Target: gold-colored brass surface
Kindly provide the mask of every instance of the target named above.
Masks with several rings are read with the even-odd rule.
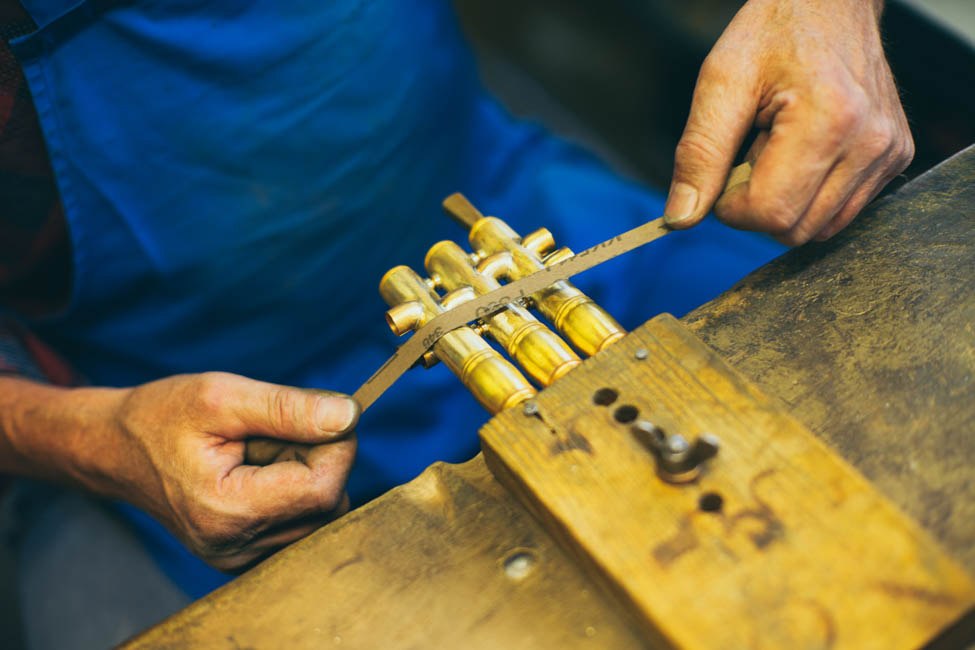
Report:
[[[548,386],[582,363],[578,355],[558,336],[528,311],[535,306],[581,353],[592,355],[624,336],[623,327],[567,281],[559,281],[531,296],[527,305],[517,296],[500,300],[496,310],[475,323],[451,331],[441,337],[439,331],[421,344],[428,349],[421,362],[426,367],[443,360],[488,411],[495,413],[534,396],[535,391],[525,378],[481,337],[482,333],[491,337],[539,386]],[[521,237],[500,219],[484,217],[462,194],[455,194],[444,201],[444,208],[460,225],[469,230],[473,252],[467,253],[453,241],[440,241],[429,250],[424,263],[430,277],[424,279],[407,266],[393,267],[380,281],[380,292],[390,307],[385,316],[391,329],[398,335],[416,331],[444,312],[502,287],[499,278],[516,280],[572,255],[568,248],[556,249],[553,235],[544,227]]]
[[[434,344],[433,351],[462,382],[489,412],[496,413],[534,396],[536,391],[520,372],[497,352],[468,325],[447,333]],[[396,333],[408,324],[408,329],[415,329],[445,310],[437,296],[424,280],[407,266],[397,266],[386,273],[380,282],[380,294],[391,307],[386,318]],[[455,300],[464,298],[461,291],[454,294]]]
[[[555,334],[533,316],[527,309],[513,303],[486,319],[487,333],[498,342],[529,376],[543,386],[547,386],[581,363],[579,357]],[[478,272],[467,253],[452,241],[441,241],[430,249],[425,260],[425,267],[432,277],[437,277],[445,290],[455,291],[469,286],[477,294],[485,294],[501,286],[495,278]]]
[[[532,296],[540,312],[583,354],[590,356],[622,338],[626,332],[612,317],[568,281],[561,280]],[[523,245],[521,237],[502,220],[492,217],[483,217],[474,223],[470,230],[469,239],[473,248],[489,255],[478,267],[479,271],[499,277],[505,276],[511,279],[519,279],[545,268],[540,256],[551,238],[535,232],[527,238],[535,251]],[[494,256],[499,253],[509,253],[510,257]]]

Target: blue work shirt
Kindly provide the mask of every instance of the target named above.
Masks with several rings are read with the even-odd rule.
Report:
[[[40,29],[12,43],[33,94],[71,232],[74,288],[68,309],[32,325],[97,385],[128,386],[179,373],[222,370],[272,382],[353,392],[391,353],[396,342],[385,325],[377,284],[384,271],[401,262],[421,270],[425,249],[440,239],[463,239],[463,233],[440,214],[439,202],[459,190],[487,213],[497,215],[523,233],[545,224],[562,244],[580,250],[661,214],[661,194],[618,177],[590,155],[535,126],[514,120],[483,91],[448,4],[437,0],[147,1],[37,0],[23,2]],[[463,461],[477,452],[476,428],[488,417],[444,367],[410,373],[365,414],[359,424],[359,455],[350,479],[349,493],[355,505],[415,476],[434,460]],[[679,314],[705,301],[782,249],[767,239],[708,224],[661,241],[582,276],[580,284],[630,328],[665,310]],[[147,515],[124,508],[168,573],[195,598],[227,579],[192,556]]]

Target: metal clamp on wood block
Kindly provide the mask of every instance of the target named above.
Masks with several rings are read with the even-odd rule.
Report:
[[[662,429],[655,424],[646,420],[638,420],[632,426],[633,434],[651,450],[657,461],[657,473],[665,481],[677,484],[692,482],[699,477],[703,463],[716,455],[720,447],[720,440],[714,434],[704,433],[697,437],[693,444],[688,444],[687,440],[680,434],[667,435]]]
[[[894,507],[865,478],[668,315],[660,315],[533,397],[530,418],[518,408],[498,414],[481,429],[482,448],[490,469],[584,565],[619,598],[658,646],[693,649],[754,648],[908,649],[920,647],[975,606],[975,583],[920,527]],[[693,444],[669,432],[720,431],[720,455],[700,471],[702,463],[717,452],[717,440],[701,434]]]

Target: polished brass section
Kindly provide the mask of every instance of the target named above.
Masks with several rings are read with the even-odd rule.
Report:
[[[505,251],[501,251],[492,254],[485,257],[477,264],[476,269],[479,274],[496,280],[500,278],[508,278],[510,272],[513,267],[513,259],[511,253]]]
[[[543,387],[548,385],[581,363],[577,355],[554,333],[542,324],[525,308],[513,303],[486,319],[487,334],[501,345],[526,373]],[[473,265],[468,254],[453,241],[441,241],[433,246],[426,255],[425,264],[427,271],[438,276],[444,288],[453,293],[466,290],[481,295],[489,292],[501,286],[494,277],[480,273]],[[484,260],[480,266],[491,266],[493,258],[498,258],[495,263],[510,266],[511,255],[505,251]],[[446,295],[441,304],[448,308]]]
[[[420,362],[423,367],[428,369],[440,362],[439,357],[437,357],[435,353],[432,349],[426,351],[421,358]]]
[[[552,233],[547,228],[540,228],[523,237],[521,243],[525,248],[533,252],[541,258],[545,254],[554,249],[555,243]]]
[[[495,413],[535,396],[535,391],[523,375],[467,325],[446,333],[433,346],[434,354],[445,363],[488,411]],[[445,310],[437,296],[426,283],[409,267],[397,266],[386,273],[380,283],[380,292],[385,301],[395,309],[401,304],[415,302],[421,312],[413,326],[415,330]],[[452,301],[455,305],[474,296],[473,291],[456,291]],[[406,322],[404,311],[387,317],[395,333],[394,323]]]
[[[448,285],[444,287],[449,291],[441,298],[440,303],[444,310],[448,310],[452,309],[458,305],[476,298],[476,293],[470,286],[456,285],[452,286]]]
[[[391,307],[386,313],[386,319],[388,324],[391,329],[397,336],[401,336],[406,333],[415,329],[423,315],[423,306],[418,301],[412,300]]]
[[[587,355],[591,355],[625,336],[625,330],[608,314],[569,282],[564,280],[555,283],[532,296],[539,310],[578,350]],[[493,217],[485,217],[478,220],[471,226],[469,236],[472,247],[488,256],[479,267],[480,271],[499,277],[505,276],[513,280],[529,275],[545,267],[539,255],[523,245],[520,236],[501,220]],[[504,257],[493,257],[502,252],[510,253],[510,262],[505,265]],[[544,237],[538,236],[534,245],[544,242]]]
[[[545,256],[542,261],[545,266],[553,265],[568,259],[574,255],[573,251],[567,247],[561,247]]]
[[[452,330],[436,340],[420,361],[427,368],[442,360],[492,414],[530,398],[536,393],[528,381],[481,337],[482,333],[496,341],[538,385],[547,386],[582,362],[563,340],[535,318],[529,310],[537,308],[576,349],[589,356],[626,335],[621,325],[570,283],[562,280],[530,296],[512,296],[504,308],[475,323]],[[442,203],[445,211],[459,224],[468,230],[473,252],[468,253],[452,242],[440,242],[429,250],[425,263],[429,276],[426,280],[404,265],[387,271],[380,284],[380,292],[390,306],[386,318],[392,330],[398,334],[418,329],[438,315],[483,294],[502,288],[499,280],[514,281],[573,256],[568,248],[555,249],[553,234],[543,227],[522,237],[499,219],[484,216],[461,194],[453,194]],[[440,299],[438,292],[448,292]]]

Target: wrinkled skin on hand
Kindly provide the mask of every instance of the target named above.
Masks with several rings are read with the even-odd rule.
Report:
[[[128,390],[119,402],[114,422],[119,440],[125,441],[125,462],[120,464],[117,477],[123,497],[153,514],[203,560],[223,571],[241,571],[287,544],[301,538],[349,509],[344,487],[357,449],[353,430],[360,412],[353,401],[333,394],[274,385],[226,373],[207,373],[170,377]],[[256,435],[313,444],[303,460],[282,462],[263,467],[243,465],[246,438]]]
[[[713,206],[718,219],[736,228],[769,232],[781,242],[791,245],[829,238],[850,223],[860,210],[909,165],[914,153],[913,141],[882,47],[878,27],[880,3],[873,0],[750,0],[736,15],[705,60],[696,85],[689,118],[675,155],[675,171],[665,212],[669,225],[683,229],[697,224]],[[715,205],[741,144],[753,126],[763,130],[746,157],[754,162],[750,181],[734,188]]]

